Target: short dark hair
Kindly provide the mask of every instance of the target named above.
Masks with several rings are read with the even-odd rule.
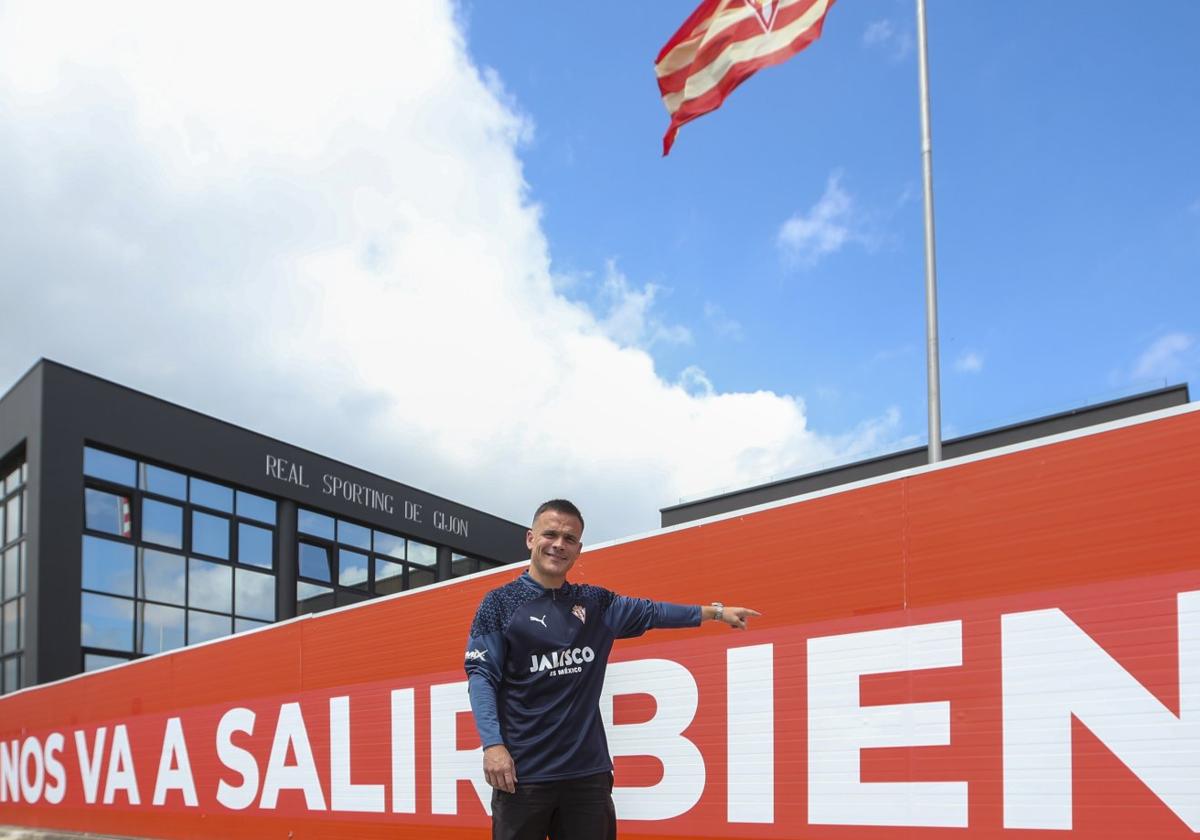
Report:
[[[553,511],[562,514],[573,516],[579,520],[582,528],[585,525],[583,516],[578,507],[570,501],[565,499],[551,499],[541,504],[536,510],[533,519],[534,523],[544,512]]]

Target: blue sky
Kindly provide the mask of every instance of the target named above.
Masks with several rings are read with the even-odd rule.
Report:
[[[839,0],[819,42],[787,63],[752,77],[716,112],[683,127],[669,159],[659,153],[667,121],[651,67],[660,47],[692,10],[691,0],[597,4],[478,0],[309,6],[271,0],[184,5],[143,2],[116,16],[98,7],[55,5],[15,0],[0,3],[0,298],[7,304],[0,339],[0,388],[45,356],[519,521],[547,496],[574,497],[588,514],[590,542],[652,529],[664,504],[925,442],[926,423],[920,163],[913,3]],[[1200,4],[1170,0],[1137,17],[1088,2],[929,2],[941,320],[944,435],[950,437],[1167,384],[1196,381],[1200,367],[1200,171],[1195,150],[1200,132]]]
[[[830,11],[822,40],[781,67],[762,71],[736,91],[720,110],[683,128],[670,158],[659,157],[659,138],[667,123],[650,66],[659,48],[691,9],[689,2],[594,5],[512,1],[465,4],[469,50],[481,64],[493,68],[518,106],[537,126],[522,155],[532,196],[542,206],[556,271],[596,278],[609,259],[633,282],[660,285],[655,305],[663,322],[688,326],[692,342],[656,342],[651,351],[667,375],[698,364],[717,387],[771,390],[805,396],[813,428],[834,434],[893,405],[902,411],[901,431],[924,438],[925,387],[922,225],[914,2],[842,0]],[[1197,376],[1200,286],[1200,67],[1193,36],[1200,28],[1200,6],[1189,2],[1156,3],[1151,14],[1121,15],[1090,2],[956,3],[931,1],[929,21],[945,434],[968,432]],[[780,247],[780,231],[790,217],[810,218],[833,184],[849,206],[827,222],[845,231],[841,244],[824,253]],[[584,282],[571,294],[595,294],[597,284]]]

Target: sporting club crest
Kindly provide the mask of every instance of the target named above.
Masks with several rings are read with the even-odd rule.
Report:
[[[777,14],[779,4],[778,0],[744,0],[745,4],[754,11],[765,31],[770,31],[772,27]]]
[[[586,610],[584,606],[579,604],[573,606],[571,611],[573,616],[577,618],[582,623],[586,623]]]

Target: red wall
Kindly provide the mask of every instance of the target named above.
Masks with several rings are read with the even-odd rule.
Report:
[[[643,755],[618,755],[616,786],[623,837],[928,838],[930,820],[950,819],[950,835],[986,838],[1024,835],[1030,818],[1050,836],[1171,838],[1193,836],[1186,822],[1200,815],[1200,596],[1200,506],[1200,412],[1188,411],[1112,430],[924,471],[879,483],[588,551],[571,577],[626,593],[685,603],[721,601],[758,608],[765,614],[744,634],[713,623],[694,630],[656,632],[617,644],[609,677],[625,688],[613,700],[614,743]],[[484,836],[488,819],[469,781],[452,783],[454,814],[434,814],[433,763],[455,760],[445,746],[435,748],[433,697],[465,702],[459,683],[467,629],[482,594],[515,574],[511,569],[142,661],[0,698],[0,738],[11,767],[0,776],[0,822],[160,838],[447,838]],[[848,810],[864,822],[888,820],[889,806],[870,804],[887,783],[914,824],[865,827],[817,813],[838,801],[833,759],[847,742],[907,731],[898,744],[853,751],[862,805],[850,795]],[[217,757],[217,729],[222,716],[239,706],[255,713],[253,733],[236,733],[229,742],[251,755],[259,778],[250,807],[234,810],[217,801],[218,784],[240,787],[246,779]],[[298,702],[324,808],[311,807],[290,769],[304,764],[294,744],[268,769],[280,711]],[[413,749],[414,813],[393,813],[391,698],[413,698],[413,738],[401,728],[401,792],[407,744]],[[197,801],[189,806],[179,783],[153,804],[159,773],[168,718],[179,718]],[[1066,733],[1068,824],[1051,834],[1047,823],[1062,819],[1062,779],[1019,768],[1020,737],[1033,737],[1049,757]],[[385,813],[334,810],[332,755],[349,756],[349,782],[380,794]],[[87,804],[76,732],[92,752],[100,726],[107,738],[97,766],[95,804]],[[134,805],[111,751],[116,725],[124,725],[140,804]],[[330,698],[349,697],[349,743],[333,746]],[[634,734],[691,708],[681,732],[661,742]],[[847,711],[846,730],[814,728],[812,701]],[[1172,792],[1145,756],[1168,755],[1184,782]],[[478,746],[468,714],[458,714],[454,751]],[[264,807],[262,788],[270,771],[283,788],[273,809]],[[751,648],[746,683],[728,684],[743,648]],[[627,819],[674,802],[684,811],[667,819]],[[891,665],[847,678],[875,650]],[[921,800],[919,784],[948,783],[943,799]],[[831,701],[843,679],[857,679],[857,696]],[[935,732],[923,731],[905,715],[924,708]],[[760,797],[730,808],[762,779]],[[102,802],[111,770],[117,773],[111,804]],[[1019,792],[1033,778],[1045,800]],[[1133,714],[1162,707],[1138,729]],[[179,752],[166,755],[168,771],[180,769]],[[56,732],[62,747],[46,757]]]

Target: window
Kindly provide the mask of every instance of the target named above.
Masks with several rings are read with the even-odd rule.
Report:
[[[242,629],[262,626],[275,621],[275,558],[276,501],[168,467],[89,446],[85,447],[81,619],[84,669],[89,670],[221,637]],[[14,574],[21,577],[19,564],[14,563]],[[11,610],[19,621],[20,605]]]
[[[90,447],[85,447],[84,454],[84,475],[90,477],[129,487],[135,486],[136,468],[136,462],[126,457]]]
[[[147,654],[157,653],[183,647],[185,643],[185,609],[153,603],[140,602],[137,606],[139,613],[137,627],[137,652]]]
[[[190,500],[193,504],[228,513],[233,513],[233,490],[229,487],[194,477],[189,479],[190,495]]]
[[[330,587],[317,585],[303,581],[298,581],[297,588],[297,615],[323,611],[334,607],[334,590]]]
[[[298,513],[298,528],[300,535],[297,558],[299,579],[298,611],[302,613],[359,601],[372,596],[386,595],[431,584],[437,580],[437,548],[404,536],[302,508]]]
[[[90,535],[84,535],[82,547],[82,587],[87,590],[130,597],[135,596],[135,550],[133,545]]]
[[[142,463],[141,468],[139,485],[142,490],[159,495],[183,501],[187,501],[187,477],[180,473],[152,465]]]
[[[332,582],[332,575],[330,561],[330,548],[306,541],[299,541],[299,574],[303,577],[326,582]]]
[[[341,586],[350,587],[365,587],[368,581],[368,556],[362,553],[343,548],[339,552],[339,574],[338,581]]]
[[[84,646],[101,648],[117,651],[133,652],[134,600],[119,598],[85,592],[82,595],[81,620],[81,641]]]
[[[239,517],[258,521],[274,527],[276,523],[276,503],[272,500],[268,499],[239,490],[236,494],[236,512]]]
[[[238,543],[237,550],[238,561],[243,564],[269,569],[273,568],[274,560],[274,530],[242,522],[238,526]]]
[[[131,505],[129,496],[105,492],[91,488],[85,488],[85,527],[90,530],[129,538],[132,533]],[[9,525],[14,518],[10,500],[8,512]]]
[[[27,602],[25,597],[26,587],[26,526],[27,512],[25,508],[27,470],[24,463],[8,458],[0,462],[0,694],[11,692],[22,687]]]
[[[275,580],[274,576],[238,567],[235,571],[235,613],[240,616],[270,622],[276,619],[275,600]]]
[[[195,558],[191,558],[189,562],[188,589],[187,602],[188,606],[216,612],[230,613],[232,608],[232,574],[233,570],[231,566]]]
[[[142,540],[180,550],[183,546],[183,509],[180,505],[164,502],[145,497],[142,504]]]
[[[452,554],[451,567],[451,573],[452,577],[460,577],[474,573],[479,571],[478,561],[472,557],[456,553]]]
[[[334,540],[334,518],[304,509],[300,509],[298,516],[298,529],[300,533],[322,538],[330,541]]]
[[[140,559],[138,570],[138,598],[167,604],[182,605],[186,603],[187,570],[185,557],[179,554],[144,548],[139,549]]]

